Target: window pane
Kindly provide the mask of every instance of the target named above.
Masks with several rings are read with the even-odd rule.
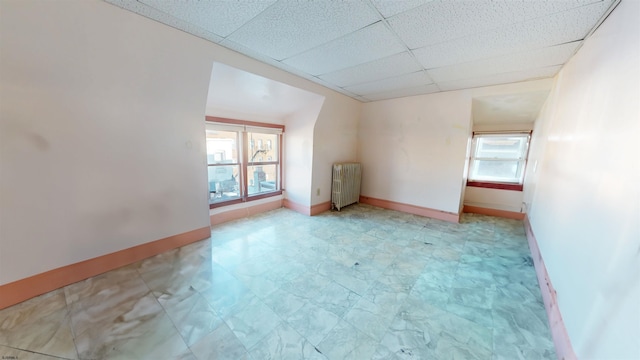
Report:
[[[208,166],[209,198],[209,203],[215,203],[240,198],[239,173],[239,165],[232,165],[224,166]]]
[[[511,182],[520,182],[524,162],[510,160],[506,161],[494,160],[474,160],[473,167],[470,177],[471,180],[488,181]]]
[[[238,133],[230,131],[221,131],[207,130],[206,133],[207,158],[208,164],[233,163],[238,163],[238,156],[237,145]]]
[[[519,159],[524,158],[526,148],[527,136],[487,136],[483,137],[479,137],[475,140],[477,141],[476,158],[514,159]]]
[[[277,144],[278,136],[277,134],[270,134],[250,132],[248,134],[250,145],[248,162],[278,161],[278,148]],[[249,172],[250,176],[251,172]]]
[[[278,166],[274,164],[272,165],[248,166],[248,194],[251,195],[279,190],[278,171]]]

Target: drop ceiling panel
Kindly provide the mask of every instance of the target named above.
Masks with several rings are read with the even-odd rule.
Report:
[[[372,0],[372,2],[379,12],[386,18],[388,18],[395,15],[418,7],[434,0]]]
[[[407,52],[403,52],[395,55],[333,72],[319,76],[319,78],[342,87],[359,84],[409,73],[418,71],[422,69],[416,60]]]
[[[347,1],[343,2],[323,1],[307,1],[297,2],[295,7],[288,1],[280,1],[267,9],[250,22],[231,35],[228,39],[278,60],[281,60],[350,33],[380,20],[379,15],[369,6],[363,2]]]
[[[581,42],[572,43],[512,54],[444,67],[432,69],[427,71],[433,80],[438,83],[442,82],[486,76],[496,74],[526,70],[562,64],[570,58]]]
[[[543,78],[547,78],[555,76],[562,66],[557,65],[556,66],[552,66],[535,69],[531,69],[520,71],[496,74],[477,78],[467,78],[465,79],[438,83],[439,88],[443,91],[447,91],[472,88],[495,85],[519,82]]]
[[[511,24],[537,18],[577,7],[582,4],[595,2],[594,0],[574,1],[503,1],[477,0],[475,1],[462,1],[430,2],[415,9],[393,16],[388,20],[391,27],[407,45],[411,50],[447,41]]]
[[[386,57],[404,51],[404,47],[381,21],[372,25],[293,57],[282,62],[316,76],[332,72]]]
[[[156,0],[137,0],[144,4],[201,28],[222,37],[226,37],[245,23],[263,11],[276,1],[275,0],[253,1],[178,1]]]
[[[351,0],[347,1],[249,0],[236,1],[104,0],[115,5],[231,49],[359,100],[367,101],[430,92],[494,85],[553,76],[619,0]]]
[[[422,85],[417,87],[411,88],[406,88],[390,91],[372,94],[364,96],[364,98],[370,101],[375,101],[403,97],[419,95],[427,94],[432,93],[439,92],[440,90],[437,85],[433,84],[428,85]]]
[[[594,23],[604,14],[610,4],[604,3],[597,3],[544,17],[520,23],[505,26],[490,32],[482,32],[450,41],[414,50],[413,52],[422,65],[427,69],[516,52],[528,49],[533,49],[580,40],[586,36]]]
[[[427,85],[433,83],[423,70],[412,73],[398,76],[376,81],[348,87],[344,89],[353,93],[365,96],[368,94],[391,91],[406,88],[416,87],[420,85]]]
[[[189,22],[180,19],[171,14],[166,13],[136,1],[120,0],[105,0],[106,2],[154,20],[180,30],[215,43],[219,43],[223,38],[201,27]]]

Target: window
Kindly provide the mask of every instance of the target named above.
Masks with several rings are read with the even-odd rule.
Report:
[[[209,202],[211,208],[281,194],[281,160],[280,145],[284,126],[271,124],[248,122],[237,120],[207,117],[206,130],[207,157],[209,192]],[[275,145],[265,148],[261,148],[263,143]]]
[[[530,133],[474,133],[473,139],[468,181],[467,186],[473,186],[495,188],[511,190],[522,190],[524,175],[530,138]]]

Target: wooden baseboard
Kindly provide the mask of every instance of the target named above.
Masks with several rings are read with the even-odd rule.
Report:
[[[544,303],[547,314],[552,337],[556,351],[557,358],[564,360],[572,360],[577,359],[576,355],[574,351],[560,312],[557,301],[556,294],[550,279],[530,223],[528,217],[524,216],[524,223],[528,241]]]
[[[328,202],[320,203],[321,204],[312,205],[310,209],[310,215],[313,216],[329,210],[331,209],[331,203],[329,200]]]
[[[307,206],[302,205],[287,199],[283,199],[283,207],[284,207],[302,214],[305,215],[310,216],[311,214],[311,208]]]
[[[284,198],[283,203],[283,207],[287,208],[307,216],[314,216],[323,212],[327,211],[331,209],[331,202],[326,202],[310,206],[305,206],[289,200]]]
[[[525,218],[525,214],[520,212],[516,212],[496,209],[487,208],[467,205],[463,205],[463,213],[472,213],[485,215],[506,218],[519,220],[523,220]]]
[[[362,203],[387,209],[399,211],[413,214],[437,219],[457,223],[459,222],[459,214],[446,212],[438,210],[407,204],[364,196],[360,196],[360,203]]]
[[[212,232],[208,226],[136,246],[87,260],[65,266],[0,286],[0,310],[37,296],[71,284],[144,259],[188,244],[209,238]]]
[[[210,222],[212,226],[239,219],[251,216],[260,213],[281,208],[283,205],[283,201],[280,199],[268,202],[235,209],[226,211],[222,211],[212,215],[210,215]]]

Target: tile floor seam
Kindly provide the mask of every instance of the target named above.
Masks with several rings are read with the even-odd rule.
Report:
[[[75,360],[75,359],[57,356],[52,354],[45,353],[31,350],[27,349],[24,349],[8,345],[1,345],[13,349],[30,353],[41,355],[58,359],[69,360]],[[4,355],[2,358],[5,359]]]
[[[211,228],[212,238],[182,247],[180,251],[143,260],[133,267],[144,286],[145,297],[152,296],[154,305],[146,309],[152,298],[139,303],[128,318],[135,321],[158,305],[163,328],[162,339],[172,340],[171,346],[182,346],[182,355],[217,358],[282,358],[296,353],[298,358],[407,357],[405,351],[422,358],[456,357],[551,358],[554,354],[539,292],[533,292],[535,274],[527,262],[518,261],[518,257],[530,255],[521,223],[483,216],[464,215],[458,225],[363,205],[355,205],[340,212],[328,212],[312,217],[304,217],[283,208]],[[103,332],[83,334],[83,345],[93,354],[103,340],[121,347],[116,351],[131,351],[138,342],[151,340],[155,335],[147,329],[132,338],[125,322],[117,327],[110,325]],[[83,297],[101,293],[96,299],[124,298],[122,285],[104,293],[101,287],[109,286],[122,277],[123,272],[109,272],[77,294]],[[79,357],[75,322],[92,321],[93,314],[72,321],[69,293],[63,292],[75,354]],[[477,263],[466,261],[484,248],[495,254]],[[19,339],[0,328],[0,338],[20,343]],[[33,311],[28,306],[1,313],[20,317],[20,311]],[[521,299],[527,302],[526,312],[516,313]],[[76,308],[80,313],[109,307]],[[472,312],[475,305],[482,309],[481,317]],[[187,286],[193,286],[193,294],[181,292]],[[222,338],[232,341],[226,346],[219,346]],[[495,300],[499,295],[505,299],[499,307]],[[327,315],[312,325],[307,321]],[[486,286],[498,287],[500,291],[486,290]],[[432,246],[421,246],[420,241],[430,242]],[[509,336],[497,338],[497,331]],[[127,335],[118,340],[120,331]],[[29,329],[28,322],[19,329]],[[421,333],[412,335],[413,327]],[[326,350],[320,355],[314,349]],[[514,281],[514,286],[503,286]]]

